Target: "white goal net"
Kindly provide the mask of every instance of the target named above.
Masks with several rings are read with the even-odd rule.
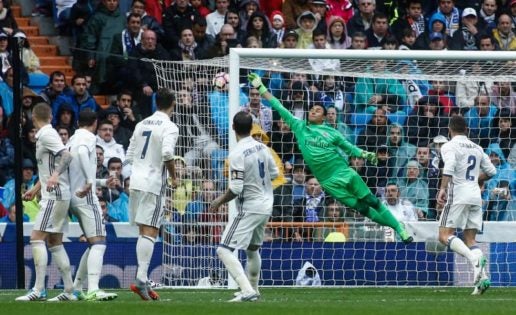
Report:
[[[437,243],[438,219],[441,211],[435,199],[441,175],[440,148],[448,139],[447,121],[451,115],[463,115],[468,123],[470,138],[484,148],[499,170],[498,175],[483,186],[484,228],[477,238],[489,261],[489,270],[493,286],[516,286],[516,223],[510,222],[516,219],[516,91],[516,54],[512,53],[454,52],[232,49],[231,57],[193,62],[153,62],[160,87],[172,88],[177,94],[177,107],[173,118],[180,130],[176,161],[181,183],[174,192],[168,191],[167,223],[163,225],[163,284],[167,286],[223,287],[228,285],[227,273],[216,255],[215,250],[231,209],[222,207],[216,214],[208,211],[209,202],[227,188],[225,160],[235,141],[229,124],[235,112],[244,109],[252,112],[256,123],[252,133],[273,150],[283,176],[275,182],[275,203],[262,251],[261,285],[273,286],[315,285],[330,286],[352,285],[471,286],[472,269],[466,260]],[[249,72],[259,73],[267,87],[295,116],[304,119],[310,106],[316,103],[323,104],[328,112],[328,123],[340,131],[351,143],[379,155],[379,166],[374,166],[361,159],[342,156],[360,174],[371,190],[405,224],[416,240],[412,245],[403,245],[391,229],[379,226],[337,202],[322,190],[305,165],[295,142],[295,137],[279,116],[246,82]]]

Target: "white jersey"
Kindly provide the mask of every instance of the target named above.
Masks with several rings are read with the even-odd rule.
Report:
[[[415,210],[413,205],[410,201],[402,199],[401,199],[395,204],[397,205],[391,205],[386,202],[384,203],[388,209],[389,209],[392,214],[398,221],[405,222],[418,221],[418,218]]]
[[[157,110],[154,114],[140,122],[136,125],[135,130],[130,140],[130,144],[127,153],[126,158],[132,162],[131,183],[131,189],[152,193],[156,195],[160,195],[162,189],[166,184],[167,172],[163,162],[173,159],[175,148],[179,133],[178,128],[170,119],[166,114]]]
[[[58,185],[50,192],[47,191],[47,182],[49,178],[54,171],[60,160],[57,154],[66,149],[59,136],[57,131],[49,124],[40,129],[35,136],[37,140],[36,145],[36,157],[38,165],[39,176],[41,184],[41,191],[42,199],[49,200],[70,200],[71,196],[70,189],[69,180],[67,171],[63,172],[59,177]]]
[[[279,172],[268,147],[249,136],[240,140],[230,154],[229,157],[231,180],[229,188],[232,192],[238,195],[235,201],[239,212],[245,212],[261,214],[271,214],[273,202],[273,190],[271,181],[277,177]]]
[[[464,204],[477,205],[481,206],[482,201],[480,188],[478,182],[480,171],[484,172],[489,176],[494,176],[496,173],[496,169],[481,147],[473,142],[463,135],[455,136],[441,148],[441,153],[444,163],[443,174],[452,177],[448,191],[448,204]]]
[[[70,187],[72,195],[72,205],[83,204],[94,204],[98,199],[96,193],[96,136],[88,130],[80,128],[76,130],[73,136],[68,141],[67,146],[69,149],[72,156],[72,160],[69,167],[70,181]],[[88,177],[93,180],[91,190],[86,197],[82,198],[75,197],[75,192],[83,188],[86,183]],[[78,152],[80,147],[86,148],[88,153],[88,164],[85,168],[88,174],[84,174]]]

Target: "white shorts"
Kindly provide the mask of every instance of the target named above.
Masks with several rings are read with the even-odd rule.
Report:
[[[33,229],[39,231],[51,233],[64,233],[68,225],[68,213],[70,202],[70,200],[55,200],[43,199],[39,201],[40,209],[36,217]]]
[[[247,249],[251,245],[261,246],[263,242],[265,227],[269,220],[270,215],[266,214],[260,214],[254,213],[242,212],[229,221],[221,237],[221,246],[233,249]]]
[[[164,199],[162,196],[151,193],[138,190],[130,190],[130,198],[129,202],[130,212],[130,222],[134,224],[151,226],[159,229],[161,225],[164,212]]]
[[[84,204],[74,205],[72,208],[72,212],[78,219],[82,230],[86,238],[106,236],[106,232],[105,227],[102,216],[102,211],[100,205],[98,201],[91,204]]]
[[[459,204],[450,205],[446,204],[441,215],[440,220],[440,227],[481,230],[482,226],[482,210],[479,205]]]

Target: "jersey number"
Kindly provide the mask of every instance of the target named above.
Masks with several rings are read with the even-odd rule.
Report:
[[[265,166],[264,162],[263,162],[259,160],[258,162],[259,170],[259,176],[261,177],[262,181],[262,185],[265,185],[265,180],[264,182],[265,174]]]
[[[476,165],[476,157],[472,155],[471,154],[468,158],[468,167],[466,173],[466,180],[471,181],[475,181],[475,176],[471,175],[470,174],[471,171],[474,170],[474,169]]]
[[[143,131],[142,134],[143,137],[146,137],[145,142],[141,155],[141,159],[143,159],[145,158],[148,147],[149,142],[152,131]]]

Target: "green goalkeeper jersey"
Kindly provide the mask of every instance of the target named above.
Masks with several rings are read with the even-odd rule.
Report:
[[[301,151],[306,164],[309,166],[312,173],[321,183],[337,175],[339,169],[345,168],[349,167],[348,163],[342,155],[340,151],[341,150],[350,156],[361,156],[362,150],[349,142],[343,136],[339,131],[325,124],[318,125],[309,123],[296,117],[279,102],[275,97],[270,100],[271,107],[278,111],[283,120],[289,125],[297,140],[298,146]]]

